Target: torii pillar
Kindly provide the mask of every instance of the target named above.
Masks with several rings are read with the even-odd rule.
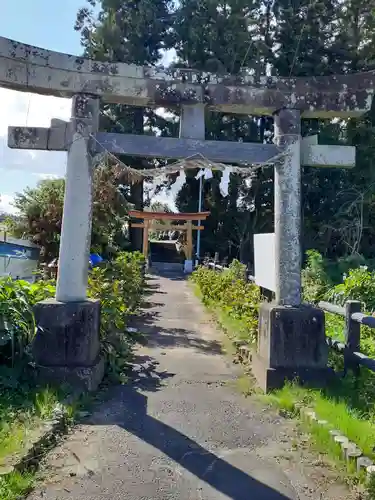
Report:
[[[88,94],[76,94],[72,100],[72,115],[69,123],[53,119],[49,141],[60,140],[67,150],[67,162],[64,203],[57,278],[56,297],[37,303],[34,309],[37,327],[37,331],[33,345],[33,353],[40,375],[49,382],[66,383],[78,391],[95,390],[104,376],[104,360],[100,354],[100,301],[87,298],[88,271],[91,240],[92,206],[92,159],[94,152],[91,135],[98,131],[99,117],[99,97]]]

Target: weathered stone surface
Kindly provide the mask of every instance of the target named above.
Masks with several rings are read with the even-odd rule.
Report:
[[[79,392],[77,393],[95,391],[98,387],[103,379],[105,370],[105,363],[103,357],[99,357],[93,365],[85,367],[58,366],[45,366],[37,365],[37,371],[39,380],[47,382],[48,384],[61,386],[62,384],[70,386],[74,392]]]
[[[69,133],[68,124],[63,127],[53,127],[49,128],[45,127],[8,127],[8,147],[14,149],[28,149],[39,150],[62,151],[67,151],[73,135]]]
[[[211,160],[226,163],[246,163],[253,164],[268,161],[283,151],[283,147],[270,144],[231,142],[233,141],[211,141],[188,139],[182,141],[176,138],[144,136],[139,136],[135,134],[125,134],[98,132],[92,142],[92,151],[99,153],[104,149],[115,154],[126,154],[139,157],[186,158],[195,154],[200,154]],[[67,122],[51,124],[51,128],[41,127],[8,127],[8,147],[15,149],[23,149],[61,151],[66,151],[72,139],[72,128]],[[324,167],[351,168],[355,166],[355,148],[350,146],[332,145],[305,144],[306,138],[302,138],[301,155],[301,162],[303,166]]]
[[[70,128],[72,135],[72,139],[68,144],[68,149],[65,190],[63,215],[60,244],[59,263],[56,291],[56,299],[65,302],[85,301],[86,296],[88,277],[88,267],[91,238],[92,210],[92,179],[93,171],[92,166],[93,160],[91,135],[98,130],[99,118],[99,99],[89,94],[76,94],[72,101],[72,117],[70,123]]]
[[[81,57],[50,51],[0,37],[0,85],[11,89],[51,95],[70,97],[81,92],[99,95],[105,102],[114,102],[140,106],[206,103],[211,109],[225,112],[243,114],[271,114],[284,107],[299,109],[307,117],[357,116],[370,109],[375,87],[375,72],[363,73],[359,75],[335,75],[314,78],[306,77],[301,78],[255,77],[247,74],[246,69],[242,74],[234,76],[213,74],[186,69],[177,69],[149,68],[121,63],[107,63],[89,60]]]
[[[324,322],[324,313],[314,307],[302,305],[298,307],[280,306],[270,303],[263,303],[260,308],[259,319],[259,329],[257,353],[253,357],[253,371],[262,389],[266,391],[282,386],[285,380],[292,380],[298,377],[303,382],[310,382],[317,383],[325,381],[331,372],[327,369],[328,349],[325,341]]]
[[[247,143],[224,141],[210,141],[180,138],[173,138],[146,136],[131,134],[123,134],[99,132],[92,141],[92,147],[95,152],[101,152],[105,150],[117,155],[126,154],[130,156],[158,158],[168,158],[172,159],[185,158],[196,155],[201,155],[213,161],[228,163],[262,163],[269,160],[279,154],[281,150],[274,144]],[[58,129],[23,127],[8,127],[8,147],[15,149],[56,150],[61,151],[68,149],[69,142],[62,130]],[[56,133],[60,134],[57,139]]]
[[[301,301],[301,200],[301,127],[300,112],[296,110],[283,109],[274,116],[275,135],[274,140],[278,146],[285,147],[287,152],[282,161],[275,164],[274,197],[275,255],[275,288],[276,302],[280,304],[298,306]]]
[[[71,369],[76,368],[90,368],[98,361],[100,350],[99,332],[100,322],[100,301],[92,300],[81,302],[62,303],[52,299],[37,303],[34,309],[37,327],[37,331],[32,348],[36,363],[45,367],[59,367]]]
[[[278,306],[272,303],[265,303],[260,306],[259,324],[258,354],[267,361],[272,368],[283,367],[306,367],[321,368],[326,366],[328,358],[328,349],[325,339],[325,327],[323,311],[308,305],[302,305],[298,307]]]

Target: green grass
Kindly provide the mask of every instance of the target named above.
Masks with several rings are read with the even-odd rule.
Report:
[[[15,472],[5,477],[0,477],[0,496],[1,500],[19,500],[22,498],[32,490],[34,483],[34,474],[28,473],[20,474],[19,472]]]
[[[221,328],[231,341],[241,340],[245,342],[249,343],[249,334],[248,327],[245,321],[235,318],[231,317],[228,313],[213,303],[205,304],[205,306],[212,315]],[[191,283],[194,293],[203,303],[202,298],[202,294],[200,290],[198,285]]]
[[[68,393],[62,390],[58,392],[49,388],[31,389],[25,386],[20,386],[15,390],[1,391],[0,396],[0,500],[19,500],[32,490],[37,478],[37,469],[33,463],[30,469],[26,469],[21,472],[15,471],[8,473],[9,466],[6,464],[11,464],[14,458],[21,456],[28,446],[32,437],[40,434],[42,424],[51,418],[57,405],[67,398]],[[83,394],[79,397],[72,399],[68,404],[64,403],[66,418],[71,424],[79,416],[82,410],[89,410],[98,397],[102,397],[100,392],[93,394]]]
[[[27,451],[32,441],[41,435],[43,423],[51,418],[57,405],[65,395],[63,392],[59,393],[49,388],[34,388],[19,383],[16,387],[7,389],[1,387],[0,394],[0,500],[18,500],[31,490],[35,479],[35,470],[26,470],[21,473],[17,471],[10,472],[12,467]],[[71,412],[67,407],[68,416]]]
[[[11,390],[2,390],[0,397],[0,468],[6,466],[11,461],[13,457],[20,455],[27,447],[30,440],[38,431],[43,421],[51,417],[54,409],[59,401],[57,393],[48,388],[30,391],[26,389],[19,388]]]
[[[358,409],[349,407],[345,400],[341,400],[339,393],[335,392],[335,387],[332,386],[321,391],[301,387],[296,384],[288,383],[282,389],[264,397],[274,403],[280,408],[292,414],[295,403],[301,403],[305,406],[314,410],[320,419],[327,420],[332,429],[337,429],[358,445],[366,456],[375,459],[375,454],[373,450],[375,442],[375,421],[372,419],[363,418],[363,413]],[[324,435],[325,441],[330,440],[328,430]]]

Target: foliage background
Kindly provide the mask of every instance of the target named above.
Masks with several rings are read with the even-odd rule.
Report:
[[[314,76],[367,71],[375,68],[374,3],[362,0],[250,0],[182,0],[178,2],[165,0],[89,0],[78,13],[76,27],[81,33],[85,53],[95,58],[111,59],[155,67],[162,61],[163,50],[174,49],[175,56],[170,66],[187,67],[222,73],[238,73],[245,68],[256,77],[267,74],[279,76]],[[318,133],[320,142],[327,144],[338,143],[355,145],[357,149],[356,168],[351,171],[305,168],[302,175],[303,193],[303,250],[314,248],[330,259],[360,254],[370,259],[375,238],[374,209],[374,109],[368,115],[356,120],[323,120],[311,119],[303,121],[303,135]],[[273,169],[261,169],[253,173],[247,181],[232,175],[228,197],[223,199],[218,188],[218,175],[204,185],[204,209],[212,212],[202,236],[202,251],[212,253],[219,250],[221,257],[237,258],[245,263],[252,262],[252,234],[273,231]],[[103,108],[102,128],[110,131],[155,134],[157,129],[165,136],[178,136],[178,110],[169,108],[164,116],[156,110],[139,110],[120,105]],[[206,111],[206,139],[263,142],[272,141],[273,129],[272,118],[263,116],[231,115]],[[180,211],[197,211],[198,183],[191,172],[187,183],[178,194],[176,204]],[[124,158],[135,166],[149,164],[143,160]],[[141,205],[142,199],[139,187],[137,203]]]

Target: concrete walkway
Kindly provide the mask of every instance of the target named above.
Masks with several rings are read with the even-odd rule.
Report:
[[[47,479],[44,485],[29,496],[30,500],[44,499],[51,500],[178,500],[264,500],[351,499],[350,493],[337,481],[337,475],[303,449],[293,428],[294,424],[261,407],[261,403],[252,398],[244,398],[235,388],[237,369],[230,359],[221,352],[220,334],[216,331],[186,282],[177,276],[151,278],[152,294],[142,319],[144,331],[148,333],[148,345],[139,349],[132,384],[111,389],[106,401],[49,456],[47,462]]]

